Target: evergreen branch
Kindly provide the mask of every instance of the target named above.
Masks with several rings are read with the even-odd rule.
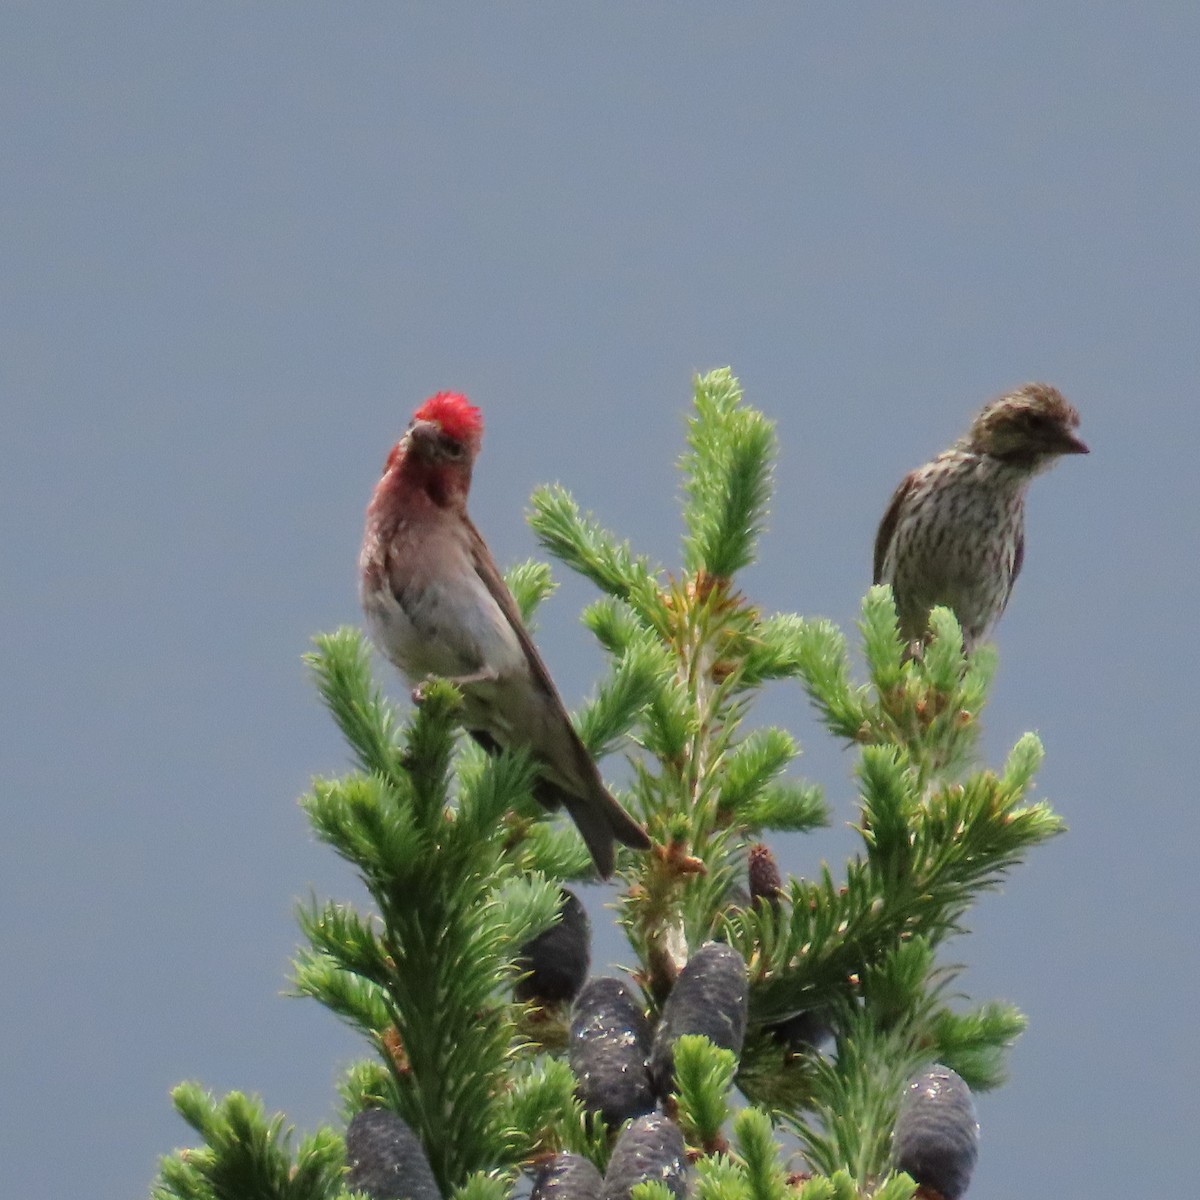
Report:
[[[371,681],[368,646],[361,632],[354,627],[344,626],[332,633],[318,635],[314,639],[317,649],[303,657],[315,676],[320,693],[364,771],[377,773],[396,786],[404,775],[403,755],[397,740],[397,723],[394,711]]]
[[[504,573],[505,580],[516,601],[522,620],[532,632],[533,626],[533,617],[539,605],[557,589],[557,585],[553,579],[549,565],[536,560],[530,559],[509,567]]]
[[[775,448],[774,426],[758,412],[741,404],[742,392],[728,367],[696,378],[694,392],[694,413],[689,420],[688,440],[690,449],[683,459],[685,506],[684,566],[691,575],[727,579],[754,560],[756,541],[762,530],[771,489],[771,464]]]
[[[773,1136],[770,1121],[766,1114],[757,1108],[749,1107],[741,1110],[734,1119],[734,1141],[743,1166],[751,1200],[786,1200],[791,1194],[786,1175],[780,1164],[780,1149]]]
[[[959,626],[950,610],[935,609],[931,615],[932,639],[919,656],[906,662],[890,586],[873,586],[864,598],[860,623],[873,690],[851,686],[846,642],[834,627],[817,621],[802,628],[799,635],[801,654],[796,666],[807,691],[831,730],[865,745],[900,747],[918,770],[922,786],[953,776],[973,759],[979,732],[979,718],[996,663],[986,648],[965,657]]]
[[[732,1051],[714,1046],[706,1036],[683,1035],[674,1042],[674,1076],[678,1107],[677,1119],[688,1142],[710,1154],[728,1148],[721,1131],[729,1113],[729,1094],[737,1068],[737,1057]]]
[[[735,809],[736,818],[747,832],[757,833],[762,830],[805,832],[829,825],[829,811],[820,786],[809,782],[786,780],[779,780],[764,785],[755,797]]]
[[[861,1200],[863,1194],[853,1176],[845,1170],[838,1170],[829,1176],[815,1175],[804,1181],[797,1196],[797,1200]],[[871,1190],[871,1200],[912,1200],[912,1187],[905,1193],[899,1193],[886,1184]]]
[[[943,995],[957,974],[958,968],[935,968],[935,952],[931,941],[917,935],[910,940],[897,943],[885,956],[863,967],[857,1000],[863,1013],[878,1030],[889,1030],[903,1026],[907,1028],[914,1041],[928,1051],[938,1014],[946,1011],[942,1003]]]
[[[971,714],[979,714],[985,706],[994,678],[998,662],[995,645],[986,644],[976,647],[966,659],[965,669],[959,687],[962,709]]]
[[[300,1139],[290,1182],[295,1196],[321,1198],[344,1195],[344,1140],[340,1134],[329,1128],[322,1128]]]
[[[652,1175],[633,1186],[630,1190],[630,1200],[679,1200],[663,1179],[656,1178]]]
[[[480,1171],[474,1173],[459,1187],[452,1192],[450,1200],[510,1200],[512,1183],[511,1172],[490,1172]]]
[[[750,1200],[745,1171],[741,1164],[722,1154],[700,1158],[695,1165],[696,1170],[694,1190],[695,1200]]]
[[[381,912],[381,932],[338,905],[315,909],[304,922],[316,955],[325,955],[380,990],[378,996],[348,988],[331,973],[310,969],[299,981],[323,995],[353,1021],[377,1020],[380,1006],[388,1012],[388,1027],[373,1031],[393,1077],[385,1101],[401,1115],[421,1139],[442,1188],[461,1182],[473,1171],[491,1168],[505,1143],[497,1118],[497,1095],[508,1064],[512,1019],[496,994],[508,976],[513,939],[557,910],[556,888],[498,899],[492,889],[510,879],[511,868],[500,869],[502,817],[509,804],[528,796],[532,774],[528,755],[509,753],[473,763],[462,779],[458,807],[451,820],[446,798],[460,695],[452,684],[435,680],[428,684],[403,736],[403,775],[395,787],[377,776],[315,787],[309,805],[319,832],[357,865]]]
[[[313,901],[306,906],[297,908],[297,920],[316,953],[328,957],[340,968],[381,987],[385,986],[392,966],[382,940],[382,931],[374,923],[364,919],[347,905],[330,902],[320,905]]]
[[[837,735],[852,740],[859,740],[868,721],[869,703],[868,689],[850,685],[848,651],[845,637],[837,627],[825,620],[803,621],[799,628],[793,630],[798,653],[794,667],[810,698],[817,707],[829,729]]]
[[[505,1094],[501,1100],[501,1118],[514,1160],[526,1161],[539,1154],[566,1151],[582,1154],[601,1170],[607,1158],[607,1137],[601,1120],[592,1129],[576,1092],[577,1081],[569,1065],[564,1060],[541,1056],[535,1061],[515,1065]]]
[[[404,914],[393,908],[384,915],[396,966],[387,986],[396,1019],[395,1043],[403,1055],[393,1081],[397,1110],[422,1139],[436,1177],[444,1188],[461,1181],[472,1171],[491,1167],[503,1142],[497,1123],[495,1093],[504,1074],[511,1031],[510,1020],[493,998],[493,991],[504,978],[503,932],[482,906],[481,883],[467,879],[459,896],[447,896],[446,881],[433,880],[426,898],[409,897],[410,913]]]
[[[1027,849],[1063,831],[1062,821],[1043,803],[1021,808],[1019,796],[1006,791],[998,777],[989,772],[980,772],[961,785],[951,785],[938,790],[916,811],[912,836],[914,855],[924,868],[918,868],[946,920],[955,918],[964,910],[974,892],[993,889]]]
[[[902,880],[911,869],[912,851],[910,828],[921,795],[898,750],[891,746],[866,746],[863,750],[858,770],[862,792],[862,814],[860,828],[873,867],[884,880]]]
[[[890,585],[876,585],[869,589],[862,602],[860,619],[858,625],[863,641],[864,656],[872,680],[878,692],[883,694],[900,685],[905,652],[908,648],[900,633],[894,595]],[[958,642],[961,649],[961,632]]]
[[[296,994],[316,999],[358,1032],[373,1036],[387,1029],[391,1023],[391,1015],[386,1002],[386,994],[379,985],[347,970],[331,955],[301,948],[293,965],[293,982]]]
[[[933,1023],[934,1058],[959,1073],[973,1091],[989,1090],[1000,1085],[1006,1078],[1005,1059],[1007,1051],[1026,1027],[1026,1018],[1012,1005],[1001,1002],[987,1002],[965,1013],[955,1013],[945,1010],[938,1013]]]
[[[770,726],[753,731],[726,754],[721,788],[722,804],[731,809],[736,810],[750,801],[769,783],[778,777],[799,753],[799,747],[792,735],[781,728]]]
[[[757,620],[750,634],[749,645],[742,667],[744,683],[748,686],[755,686],[768,680],[794,677],[800,674],[800,665],[806,642],[806,632],[810,623],[791,613],[781,613]]]
[[[888,793],[895,781],[878,786],[868,803],[883,813],[887,803],[912,809],[907,834],[889,818],[882,820],[890,853],[882,854],[878,830],[864,818],[868,859],[850,861],[843,886],[836,886],[827,870],[819,882],[792,881],[786,916],[781,920],[759,908],[735,910],[724,919],[731,941],[752,964],[751,1020],[767,1025],[800,1010],[817,1007],[843,993],[848,979],[885,955],[902,940],[922,935],[935,944],[957,928],[957,922],[978,891],[994,887],[1025,851],[1061,830],[1061,821],[1043,805],[1020,807],[1024,789],[1010,790],[993,774],[982,771],[962,785],[946,786],[914,806],[911,791]],[[880,750],[867,758],[877,770],[898,762]]]
[[[338,1087],[347,1121],[361,1109],[369,1107],[383,1107],[394,1100],[393,1077],[388,1067],[379,1059],[363,1060],[351,1063]],[[393,1048],[397,1051],[401,1049],[388,1030],[379,1041],[390,1056]]]
[[[529,521],[543,547],[605,592],[627,603],[655,628],[665,632],[668,622],[655,572],[644,557],[634,557],[627,543],[620,543],[589,516],[584,516],[569,493],[559,485],[547,485],[534,491]]]
[[[428,852],[429,837],[416,828],[410,802],[412,788],[407,776],[402,776],[397,787],[380,776],[350,775],[336,781],[314,780],[313,790],[300,800],[318,837],[334,848],[340,856],[357,867],[368,888],[375,890],[387,879],[412,870],[415,863],[423,862]]]
[[[871,1200],[911,1200],[920,1195],[912,1178],[903,1172],[889,1172],[882,1181],[876,1184]]]
[[[925,672],[932,687],[936,692],[947,694],[957,691],[966,668],[966,658],[961,627],[953,611],[949,608],[938,606],[931,610],[929,620],[930,640],[926,647],[922,660]]]
[[[493,892],[488,902],[494,920],[503,931],[505,957],[515,957],[523,945],[559,922],[561,915],[562,894],[557,883],[550,882],[543,876],[508,877]]]
[[[406,729],[404,761],[412,784],[410,807],[417,830],[430,841],[437,841],[444,831],[446,801],[449,784],[449,768],[454,745],[455,721],[462,708],[461,694],[451,682],[435,678],[423,685],[422,699]]]
[[[362,917],[347,905],[329,902],[322,905],[313,900],[306,906],[297,906],[296,916],[302,931],[310,941],[311,951],[303,951],[298,967],[319,975],[324,974],[326,962],[340,971],[349,973],[378,987],[384,987],[392,966],[382,940],[383,930],[375,923]]]
[[[1007,795],[1022,796],[1032,785],[1034,777],[1044,758],[1044,750],[1038,737],[1032,733],[1026,733],[1015,744],[1006,761],[1001,782],[1001,790]]]
[[[602,646],[614,657],[622,656],[635,641],[641,641],[650,630],[628,604],[611,596],[604,596],[590,603],[583,611],[581,619],[586,627],[590,629]]]
[[[815,1171],[830,1177],[842,1169],[860,1184],[869,1187],[888,1171],[891,1133],[905,1082],[929,1060],[928,1051],[919,1045],[912,1029],[902,1025],[883,1031],[862,1011],[851,1017],[847,1031],[838,1039],[836,1059],[818,1061],[815,1066],[813,1103],[820,1124],[805,1116],[785,1114],[785,1121],[801,1139],[805,1156]]]
[[[339,1190],[343,1157],[342,1140],[330,1130],[303,1140],[294,1165],[288,1146],[292,1131],[279,1113],[268,1120],[259,1101],[234,1091],[218,1102],[195,1084],[178,1085],[171,1093],[178,1112],[204,1137],[205,1147],[183,1151],[162,1161],[158,1197],[185,1200],[325,1200]]]
[[[682,764],[686,762],[689,745],[696,727],[693,709],[685,683],[675,675],[668,679],[659,681],[659,685],[643,715],[642,728],[642,745],[652,756],[667,764]]]
[[[773,726],[754,731],[724,755],[720,799],[721,808],[730,811],[748,833],[765,829],[788,830],[807,830],[827,824],[828,816],[821,789],[817,785],[777,778],[799,752],[797,742],[787,731]]]
[[[539,821],[523,823],[508,852],[515,869],[521,872],[539,871],[547,877],[562,880],[594,880],[594,867],[585,844],[573,827],[560,822]]]
[[[529,753],[524,750],[507,750],[495,755],[478,755],[470,769],[465,767],[460,770],[460,801],[456,820],[444,837],[447,852],[478,856],[481,842],[498,842],[506,810],[520,807],[529,801],[535,776],[535,768]]]
[[[672,669],[665,648],[649,634],[642,632],[625,646],[608,679],[602,684],[596,697],[580,714],[576,722],[581,739],[592,755],[598,759],[613,751],[621,739],[627,735],[646,706],[654,699],[660,688],[660,680]]]

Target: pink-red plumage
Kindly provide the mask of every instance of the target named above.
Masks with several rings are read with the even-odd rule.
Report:
[[[442,390],[429,398],[414,412],[414,420],[436,422],[447,436],[463,442],[473,442],[477,451],[482,438],[483,426],[481,413],[478,407],[471,404],[465,395]]]
[[[465,508],[482,428],[478,409],[456,393],[437,393],[417,409],[406,435],[394,448],[369,505],[360,563],[360,593],[370,637],[416,687],[433,675],[457,683],[464,699],[464,726],[489,752],[508,747],[526,747],[540,766],[535,795],[549,807],[565,806],[582,833],[599,872],[606,877],[614,869],[614,839],[638,849],[650,845],[645,833],[606,790],[595,765],[573,727],[546,668],[520,618],[518,607]]]

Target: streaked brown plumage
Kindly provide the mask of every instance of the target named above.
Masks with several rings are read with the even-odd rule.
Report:
[[[874,547],[874,582],[892,585],[903,636],[915,644],[927,637],[929,610],[938,605],[951,607],[962,627],[967,652],[985,639],[1007,605],[1024,556],[1024,495],[1033,476],[1049,468],[1060,455],[1089,452],[1075,433],[1080,416],[1056,389],[1045,383],[1030,383],[987,403],[974,420],[967,434],[926,464],[909,473],[897,489],[880,524]]]
[[[536,797],[549,808],[564,805],[580,830],[601,876],[608,877],[614,866],[614,839],[637,849],[650,846],[645,832],[606,790],[594,762],[577,735],[546,668],[524,626],[515,601],[466,510],[472,467],[481,444],[482,422],[478,410],[457,393],[438,393],[418,409],[403,439],[393,448],[368,508],[360,565],[360,594],[369,634],[382,653],[417,687],[432,675],[456,682],[464,696],[464,726],[490,753],[506,747],[526,747],[540,766]]]

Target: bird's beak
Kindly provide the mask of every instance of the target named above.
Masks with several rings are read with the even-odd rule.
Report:
[[[1070,433],[1064,431],[1059,444],[1056,448],[1062,454],[1089,454],[1089,448],[1081,439]]]
[[[411,443],[420,446],[431,446],[436,442],[442,432],[440,426],[437,422],[425,420],[413,420],[407,433]]]

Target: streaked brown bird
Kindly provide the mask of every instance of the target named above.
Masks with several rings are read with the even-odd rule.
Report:
[[[382,653],[415,685],[414,699],[420,699],[421,684],[431,676],[445,677],[462,689],[465,728],[488,752],[525,747],[539,768],[534,794],[548,808],[565,807],[579,829],[600,875],[607,878],[614,869],[614,840],[641,850],[651,845],[646,833],[606,789],[594,762],[574,728],[545,665],[524,626],[516,602],[467,512],[467,498],[483,429],[480,411],[462,395],[441,391],[417,409],[404,437],[393,447],[369,505],[360,560],[360,595],[369,634]]]
[[[929,462],[909,473],[895,492],[881,522],[874,547],[874,583],[892,585],[902,633],[911,645],[927,639],[929,610],[938,605],[952,608],[960,624],[968,653],[986,638],[1006,607],[1024,558],[1024,498],[1032,477],[1049,468],[1063,454],[1088,454],[1088,447],[1075,435],[1080,416],[1056,388],[1044,383],[1029,383],[987,403],[975,418],[967,434]]]

